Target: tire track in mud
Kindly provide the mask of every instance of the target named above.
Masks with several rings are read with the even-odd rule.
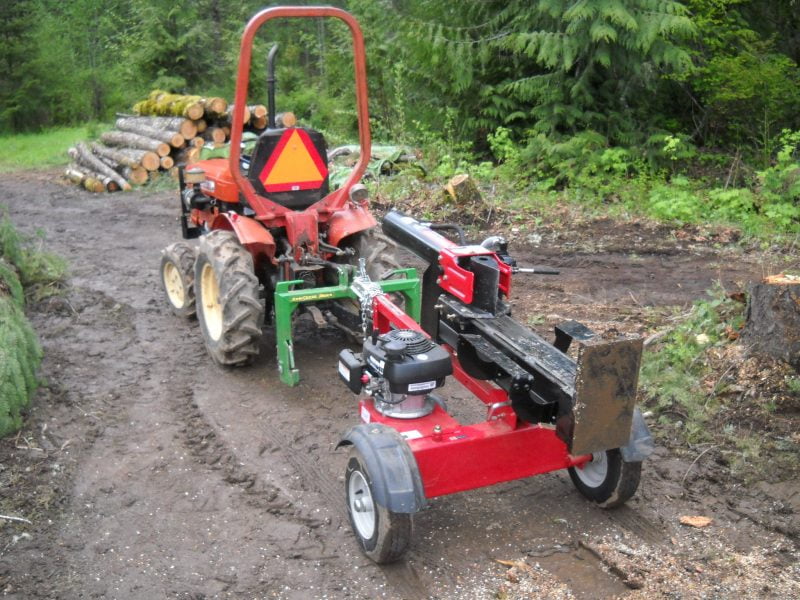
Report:
[[[201,422],[200,431],[210,432],[216,440],[205,445],[218,447],[212,454],[215,461],[217,452],[222,452],[229,460],[245,462],[247,467],[235,467],[235,478],[244,477],[247,486],[269,477],[269,485],[279,490],[280,498],[291,505],[283,514],[300,522],[310,519],[322,548],[337,548],[337,560],[349,568],[367,573],[369,578],[383,580],[381,584],[368,581],[369,588],[361,590],[365,597],[376,597],[375,587],[381,588],[386,597],[413,600],[429,598],[431,582],[422,581],[411,565],[403,564],[379,568],[359,552],[346,515],[344,485],[338,467],[344,472],[344,457],[332,449],[345,427],[335,432],[342,415],[355,416],[354,405],[340,405],[347,393],[338,394],[338,382],[317,373],[301,347],[298,352],[298,364],[309,376],[298,387],[290,388],[281,383],[272,369],[265,366],[275,359],[262,351],[262,365],[245,369],[220,371],[212,364],[204,379],[195,383],[195,408],[189,417]],[[279,390],[276,398],[253,399],[252,403],[238,402],[245,411],[245,421],[251,421],[249,430],[241,424],[230,427],[231,406],[223,408],[213,402],[208,387],[224,387],[229,398],[258,397],[265,387]],[[260,461],[265,465],[264,474],[252,468]],[[328,404],[326,395],[332,387],[335,400]],[[251,440],[243,442],[236,439],[242,436]],[[327,352],[331,344],[323,342]],[[335,364],[329,368],[335,376]],[[325,515],[322,519],[312,514]]]
[[[266,436],[275,448],[288,448],[289,451],[281,453],[294,470],[300,474],[305,483],[316,489],[324,498],[334,506],[341,506],[339,511],[347,534],[348,542],[355,548],[357,543],[351,531],[348,519],[344,516],[345,506],[345,496],[344,485],[333,481],[329,472],[319,466],[321,462],[314,455],[294,446],[287,436],[282,435],[277,428],[268,428]],[[389,587],[401,597],[408,600],[422,600],[430,597],[430,586],[423,582],[407,558],[396,564],[377,567],[385,578]]]

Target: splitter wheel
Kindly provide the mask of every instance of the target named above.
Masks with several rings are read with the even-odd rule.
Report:
[[[392,512],[375,501],[372,480],[362,455],[354,448],[349,455],[345,480],[347,508],[352,528],[362,550],[370,559],[379,564],[386,564],[399,560],[407,550],[411,539],[412,529],[412,519],[410,514]]]
[[[591,460],[580,467],[569,467],[569,475],[577,489],[586,497],[604,508],[613,508],[623,504],[634,495],[638,487],[641,473],[641,462],[625,462],[619,449],[613,449],[592,454]]]

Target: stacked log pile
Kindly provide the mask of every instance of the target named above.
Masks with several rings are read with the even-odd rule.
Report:
[[[144,184],[160,172],[169,171],[177,177],[176,165],[189,164],[198,161],[202,147],[219,147],[229,142],[233,107],[224,98],[180,95],[155,90],[144,100],[134,105],[134,115],[119,115],[115,123],[115,129],[102,134],[98,142],[87,144],[81,143],[68,150],[73,162],[65,169],[65,177],[72,182],[94,192],[128,190],[134,185]],[[262,105],[245,106],[243,122],[246,130],[260,132],[267,126],[267,109]]]

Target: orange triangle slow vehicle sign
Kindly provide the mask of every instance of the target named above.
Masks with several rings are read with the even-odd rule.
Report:
[[[267,192],[281,192],[316,189],[320,187],[326,178],[328,171],[326,166],[314,145],[308,133],[304,129],[289,128],[282,135],[270,157],[260,173],[259,178]]]

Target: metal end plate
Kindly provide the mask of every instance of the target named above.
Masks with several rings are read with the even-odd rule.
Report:
[[[624,339],[609,341],[598,337],[579,343],[573,410],[574,422],[570,450],[572,455],[581,455],[621,447],[629,443],[643,344],[642,338]]]

